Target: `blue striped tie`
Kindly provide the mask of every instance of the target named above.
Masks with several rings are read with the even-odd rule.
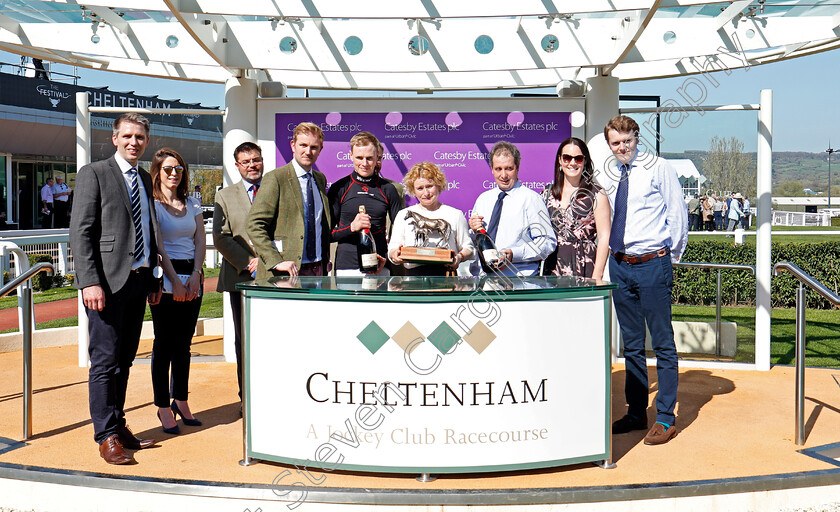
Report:
[[[137,182],[137,169],[131,168],[128,173],[129,181],[129,187],[133,221],[136,235],[134,253],[134,258],[138,260],[142,259],[144,255],[144,243],[142,227],[141,209],[139,188]]]
[[[621,164],[621,176],[614,200],[614,214],[611,228],[610,243],[610,249],[615,253],[623,253],[625,246],[624,240],[625,232],[627,211],[628,193],[628,183],[629,165]]]

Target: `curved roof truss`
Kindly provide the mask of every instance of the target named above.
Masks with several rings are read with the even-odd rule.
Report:
[[[187,80],[220,82],[256,69],[265,77],[296,88],[418,90],[554,87],[558,82],[609,74],[626,81],[751,66],[840,47],[840,0],[741,0],[718,2],[683,0],[467,0],[367,0],[359,3],[340,0],[181,0],[110,1],[96,0],[0,0],[0,49],[45,60],[98,69]]]

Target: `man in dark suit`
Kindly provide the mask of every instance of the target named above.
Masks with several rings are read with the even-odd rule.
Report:
[[[147,295],[150,303],[156,303],[161,295],[152,276],[151,268],[157,266],[158,256],[155,233],[157,224],[152,198],[152,183],[148,173],[137,165],[148,144],[150,127],[147,118],[136,114],[122,114],[113,124],[112,142],[117,147],[114,157],[83,166],[77,175],[73,214],[70,229],[70,241],[74,256],[76,275],[74,285],[81,290],[88,320],[90,341],[89,401],[96,442],[100,445],[100,454],[109,464],[126,464],[134,461],[124,448],[136,450],[153,445],[154,441],[137,439],[126,426],[124,407],[129,371],[137,351]]]
[[[323,131],[314,123],[300,123],[294,130],[291,145],[293,156],[292,162],[264,175],[259,193],[252,205],[248,220],[248,233],[259,258],[257,278],[262,279],[273,275],[306,276],[323,276],[329,272],[329,247],[330,221],[329,205],[326,193],[326,176],[313,168],[323,145]]]
[[[256,272],[258,260],[247,233],[247,220],[251,205],[259,189],[263,175],[263,162],[261,149],[256,143],[246,142],[238,145],[234,152],[235,164],[243,180],[216,192],[213,222],[213,235],[215,248],[222,254],[223,258],[216,291],[229,293],[233,322],[240,399],[242,390],[241,331],[242,300],[241,293],[236,290],[236,284],[254,279],[252,275]]]

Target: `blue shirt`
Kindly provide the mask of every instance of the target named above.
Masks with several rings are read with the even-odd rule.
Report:
[[[629,255],[640,255],[652,252],[666,247],[670,248],[672,262],[678,262],[684,251],[687,241],[687,212],[680,183],[675,170],[665,159],[650,154],[637,152],[630,164],[628,179],[628,201],[624,241],[625,253]],[[621,163],[614,156],[598,176],[598,181],[608,194],[614,212],[616,194],[621,174]]]

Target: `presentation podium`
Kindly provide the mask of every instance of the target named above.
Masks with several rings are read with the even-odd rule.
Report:
[[[477,473],[541,468],[586,462],[611,464],[610,406],[610,305],[611,283],[568,277],[484,277],[322,277],[280,278],[238,285],[244,299],[244,462],[258,459],[317,469],[399,473]]]

